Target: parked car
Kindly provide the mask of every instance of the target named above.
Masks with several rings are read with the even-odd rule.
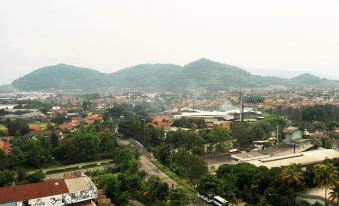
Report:
[[[209,203],[212,203],[213,201],[213,197],[216,195],[209,193],[211,194],[200,194],[198,191],[198,197],[199,197],[205,201]]]

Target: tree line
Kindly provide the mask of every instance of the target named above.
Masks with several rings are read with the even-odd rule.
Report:
[[[140,170],[139,153],[131,147],[127,146],[118,146],[117,152],[113,159],[114,165],[108,167],[87,172],[98,185],[106,191],[107,196],[111,198],[112,202],[116,205],[128,205],[129,199],[136,199],[147,205],[154,206],[168,206],[187,205],[189,198],[184,191],[179,188],[171,188],[167,183],[163,182],[156,176],[148,175],[143,171]]]
[[[209,174],[202,176],[199,180],[197,188],[200,194],[216,194],[221,196],[234,203],[238,202],[240,200],[255,205],[275,206],[284,205],[311,205],[304,201],[296,202],[296,194],[306,189],[313,188],[317,186],[325,187],[325,198],[333,200],[338,198],[339,176],[339,159],[327,160],[323,163],[319,165],[307,167],[304,171],[299,165],[293,164],[280,168],[275,168],[269,169],[265,167],[257,167],[247,163],[242,163],[234,165],[223,165],[217,170],[215,175]],[[331,189],[330,196],[326,196],[329,188]]]

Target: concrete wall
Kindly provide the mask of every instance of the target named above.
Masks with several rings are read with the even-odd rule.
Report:
[[[27,202],[17,202],[16,205],[19,206],[25,206],[28,202],[28,205],[33,206],[61,206],[79,202],[82,202],[88,200],[95,199],[97,196],[96,190],[89,190],[87,191],[82,191],[74,193],[70,193],[52,196],[41,198],[34,199],[30,200]],[[15,206],[15,203],[10,203],[11,205],[8,204],[3,206]]]
[[[27,201],[28,205],[35,206],[62,206],[64,205],[62,199],[62,195],[54,195],[56,196],[52,196],[41,198],[34,199]],[[25,202],[17,202],[17,206],[25,206]]]
[[[68,204],[80,202],[92,199],[95,199],[97,196],[96,190],[89,190],[85,191],[82,191],[74,193],[63,194],[63,199],[65,204]]]

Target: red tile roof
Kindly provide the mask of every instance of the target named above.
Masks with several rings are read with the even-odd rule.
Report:
[[[172,123],[169,121],[171,120],[169,117],[165,117],[157,116],[155,117],[154,117],[152,122],[153,124],[158,126],[161,127],[168,127],[172,126]]]
[[[45,181],[45,182],[29,184],[14,186],[0,188],[0,204],[16,202],[22,201],[26,201],[28,200],[51,196],[55,195],[68,193],[69,191],[66,184],[64,180],[62,179],[63,180]]]
[[[94,115],[88,115],[86,118],[87,120],[92,121],[99,121],[103,120],[103,118],[101,114],[96,114]]]
[[[0,140],[0,150],[1,150],[7,155],[8,155],[10,151],[10,147],[12,145],[8,142],[6,142],[2,140]]]
[[[64,123],[58,126],[59,129],[64,130],[71,130],[75,128],[76,126],[76,124],[71,122],[68,122]]]

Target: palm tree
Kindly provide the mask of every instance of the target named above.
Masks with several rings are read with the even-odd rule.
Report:
[[[329,192],[329,199],[333,201],[336,199],[337,205],[338,206],[339,206],[339,180],[335,181],[331,184],[330,188],[331,190],[331,192]]]
[[[328,188],[331,183],[336,179],[338,172],[337,173],[336,168],[333,164],[327,163],[322,163],[324,164],[317,165],[315,169],[315,183],[320,187],[324,186],[325,188],[325,200],[327,201]]]
[[[300,166],[294,163],[289,165],[283,168],[280,175],[282,180],[286,182],[289,186],[291,184],[295,184],[299,185],[300,184],[302,179],[303,179],[303,172]]]

